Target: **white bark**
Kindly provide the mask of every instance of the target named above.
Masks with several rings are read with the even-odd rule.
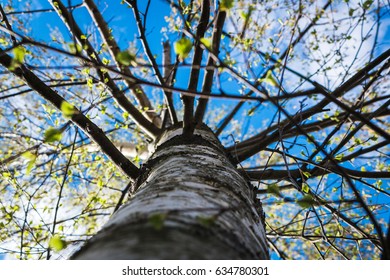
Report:
[[[130,159],[132,159],[138,156],[141,160],[145,160],[149,157],[150,153],[148,149],[148,147],[144,147],[138,150],[136,145],[132,143],[128,143],[115,141],[113,143],[124,156]],[[92,153],[96,152],[101,151],[101,148],[97,145],[93,143],[89,145],[88,146],[88,152]]]
[[[219,142],[207,128],[196,130],[194,137],[189,140],[182,137],[181,130],[176,128],[165,133],[157,143],[156,150],[143,168],[141,176],[135,184],[136,191],[129,201],[116,212],[102,230],[79,251],[73,255],[73,259],[268,259],[268,251],[263,222],[260,214],[256,210],[254,197],[250,185],[230,162]]]

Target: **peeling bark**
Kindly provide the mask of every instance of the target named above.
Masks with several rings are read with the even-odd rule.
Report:
[[[196,129],[192,138],[187,138],[182,135],[182,129],[179,125],[166,131],[156,142],[156,150],[141,170],[141,175],[135,183],[132,196],[127,203],[120,208],[98,234],[88,241],[86,245],[73,255],[72,259],[269,259],[264,227],[264,222],[250,185],[231,162],[218,140],[206,126]]]

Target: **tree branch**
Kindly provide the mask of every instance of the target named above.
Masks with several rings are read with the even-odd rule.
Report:
[[[125,174],[134,180],[139,174],[139,169],[134,165],[125,157],[122,154],[107,137],[101,129],[92,122],[85,116],[78,111],[71,117],[72,122],[85,132],[102,150]],[[21,79],[29,86],[58,109],[61,110],[61,106],[66,100],[59,95],[59,94],[44,83],[32,72],[24,65],[13,69],[9,69],[12,63],[12,57],[5,53],[0,54],[0,64],[10,70],[13,74]]]
[[[130,78],[125,79],[124,80],[127,86],[130,88],[133,95],[141,106],[144,108],[150,108],[145,113],[148,119],[154,123],[157,127],[161,127],[161,120],[157,114],[153,110],[153,108],[143,89],[139,85],[135,84],[131,78],[134,76],[128,67],[121,65],[117,59],[118,54],[120,53],[120,49],[112,35],[109,27],[93,0],[85,0],[84,3],[86,8],[99,31],[104,42],[107,46],[110,54],[118,70],[120,70]]]
[[[203,38],[206,31],[209,19],[210,13],[210,0],[203,0],[202,3],[201,14],[197,28],[195,40],[194,42],[195,48],[189,82],[188,90],[193,91],[197,90],[198,83],[200,70],[200,66],[202,59],[203,49],[201,45],[200,40]],[[183,135],[191,136],[195,127],[195,124],[193,119],[194,109],[194,98],[189,96],[183,96],[184,111],[183,126]]]
[[[281,170],[271,169],[265,169],[267,170],[251,171],[244,171],[245,175],[249,177],[250,180],[273,180],[286,178],[290,178],[290,175],[294,179],[300,179],[302,176],[302,170],[300,169]],[[390,178],[390,172],[382,171],[360,171],[347,168],[340,166],[338,167],[343,170],[345,174],[353,178]],[[322,176],[331,173],[341,174],[334,165],[330,164],[322,164],[327,167],[322,167],[318,166],[316,171],[308,170],[310,174],[309,178],[313,178],[318,176]]]
[[[171,45],[169,41],[170,40],[163,42],[163,64],[164,84],[169,85],[167,86],[172,86],[173,80],[174,71],[171,60]],[[172,123],[175,124],[178,122],[177,116],[174,107],[172,95],[172,91],[168,90],[165,90],[165,95],[167,107]]]
[[[331,93],[325,92],[321,92],[325,97],[324,99],[314,106],[292,117],[286,119],[276,126],[273,127],[277,128],[282,126],[283,130],[288,130],[294,127],[303,120],[307,119],[313,115],[319,112],[327,105],[332,102],[341,107],[345,111],[349,113],[358,120],[363,122],[366,125],[388,141],[390,141],[390,135],[384,130],[368,120],[361,114],[353,110],[349,107],[341,102],[337,98],[346,93],[346,91],[352,83],[353,85],[356,80],[359,80],[370,71],[387,59],[390,55],[390,49],[383,53],[374,60],[359,71],[343,84]],[[228,148],[228,150],[236,150],[242,146],[246,146],[250,142],[254,143],[252,149],[246,148],[246,151],[237,155],[237,160],[242,161],[252,156],[258,152],[264,147],[263,143],[256,143],[256,140],[260,139],[266,136],[266,133],[263,132],[242,142],[235,146]],[[279,135],[279,131],[275,131],[270,137],[276,140]],[[257,91],[257,89],[247,81],[242,78],[243,81],[255,91]],[[271,143],[274,141],[266,138],[267,143]],[[274,103],[272,96],[269,100]],[[385,63],[390,64],[390,59]]]
[[[138,33],[146,55],[151,65],[154,72],[157,77],[157,80],[160,85],[165,86],[167,81],[165,80],[160,71],[155,58],[150,48],[145,32],[145,26],[142,22],[138,8],[137,1],[126,1],[133,11],[134,16],[138,30]],[[173,105],[172,98],[172,93],[163,88],[165,98],[167,102],[167,106],[171,116],[174,123],[177,123],[177,119],[175,110]]]
[[[114,98],[124,111],[128,112],[132,118],[150,137],[155,138],[160,133],[160,129],[153,124],[148,121],[142,114],[128,99],[124,94],[117,86],[107,72],[97,69],[97,72],[102,83],[106,84],[110,90]],[[87,39],[77,24],[75,20],[65,7],[60,0],[50,0],[50,2],[56,10],[58,14],[75,38],[80,45],[86,47],[85,50],[91,60],[95,62],[96,65],[103,65],[97,53]]]
[[[325,11],[330,5],[333,1],[327,1],[327,2],[319,12],[319,14],[315,16],[312,20],[310,24],[308,24],[304,30],[300,32],[296,39],[291,43],[279,57],[278,59],[274,60],[273,59],[274,63],[275,64],[268,68],[268,70],[272,70],[279,64],[278,60],[279,61],[283,60],[288,53],[290,49],[294,48],[307,33],[318,21],[322,16]],[[238,103],[234,108],[225,118],[221,124],[215,132],[217,136],[218,136],[229,123],[237,113],[244,104],[245,102],[243,101],[239,103]],[[249,92],[245,96],[249,96],[253,94],[254,92],[253,90],[249,90]],[[266,70],[260,78],[260,80],[266,76],[267,72]],[[258,83],[256,83],[256,86],[258,86]]]
[[[219,10],[216,18],[216,22],[214,26],[212,38],[212,46],[210,52],[213,52],[217,57],[220,50],[220,43],[222,32],[226,17],[226,11]],[[214,74],[215,64],[214,60],[209,53],[209,55],[205,75],[203,83],[202,92],[204,94],[211,92]],[[195,121],[196,125],[201,125],[204,116],[209,98],[200,98],[195,114]]]

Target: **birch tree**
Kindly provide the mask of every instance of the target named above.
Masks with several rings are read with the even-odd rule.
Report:
[[[25,3],[9,0],[0,5],[0,46],[0,136],[1,140],[0,215],[0,258],[28,259],[386,259],[390,258],[389,216],[389,67],[390,63],[389,8],[387,1],[304,1],[173,0],[73,1],[50,0]]]

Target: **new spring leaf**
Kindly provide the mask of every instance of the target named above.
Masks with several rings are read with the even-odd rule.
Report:
[[[62,131],[58,129],[51,127],[46,130],[44,136],[44,142],[45,142],[49,143],[59,141],[62,139]]]
[[[50,239],[49,243],[49,247],[55,251],[60,251],[65,248],[66,248],[67,244],[66,243],[60,236],[56,235],[55,235]]]
[[[76,108],[71,104],[65,101],[64,100],[61,104],[61,110],[65,117],[70,118],[76,113]]]
[[[131,66],[136,66],[135,57],[135,55],[131,54],[126,50],[127,51],[123,51],[117,54],[116,58],[117,60],[121,65],[128,66],[133,65]]]
[[[181,38],[181,39],[175,42],[174,47],[175,52],[179,57],[182,61],[183,60],[187,57],[190,52],[192,48],[192,43],[189,39],[185,38]]]

